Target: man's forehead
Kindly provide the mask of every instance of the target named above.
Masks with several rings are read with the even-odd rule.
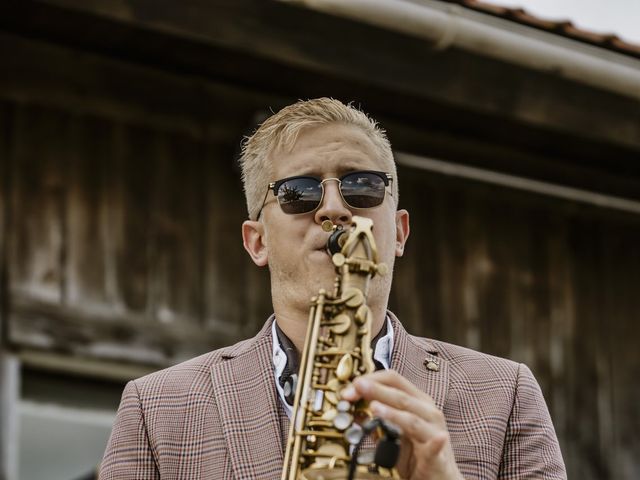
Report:
[[[337,123],[330,123],[328,124],[307,126],[301,129],[298,133],[292,145],[290,145],[292,151],[316,147],[329,147],[347,143],[350,147],[361,149],[375,149],[375,145],[367,133],[360,126]]]
[[[305,174],[311,174],[319,176],[337,175],[351,171],[367,169],[376,170],[385,170],[384,161],[380,157],[381,153],[365,132],[358,127],[346,125],[328,125],[303,130],[290,148],[281,148],[271,153],[270,158],[273,172],[277,175],[282,174],[292,175]]]
[[[302,156],[286,156],[274,159],[273,171],[278,175],[282,176],[305,175],[311,175],[321,177],[338,177],[349,172],[361,170],[385,170],[383,162],[372,155],[353,156],[349,155],[336,155],[330,158],[314,155]]]

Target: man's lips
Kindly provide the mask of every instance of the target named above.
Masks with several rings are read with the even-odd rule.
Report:
[[[315,248],[311,251],[314,253],[318,252],[326,256],[328,260],[330,257],[330,256],[327,251],[326,244],[327,243],[323,243],[322,245]]]
[[[328,239],[330,237],[326,234],[316,239],[312,242],[313,250],[324,251],[326,251]]]

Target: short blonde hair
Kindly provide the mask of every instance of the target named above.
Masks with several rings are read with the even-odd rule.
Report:
[[[338,100],[330,98],[319,98],[303,101],[299,101],[282,109],[263,122],[252,135],[243,140],[240,162],[249,218],[256,220],[264,198],[268,183],[276,179],[271,178],[272,172],[270,155],[278,149],[288,150],[292,149],[301,131],[306,127],[335,123],[340,123],[359,127],[373,143],[380,154],[380,158],[393,176],[392,193],[397,205],[398,199],[398,184],[396,167],[390,144],[384,130],[368,115],[350,104],[346,105]]]

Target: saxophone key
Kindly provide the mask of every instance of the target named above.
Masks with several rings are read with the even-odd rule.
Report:
[[[352,322],[350,317],[345,313],[337,315],[331,322],[325,324],[330,327],[331,331],[335,334],[340,335],[344,334],[350,327]]]
[[[315,390],[315,395],[313,405],[313,411],[316,412],[321,411],[323,406],[324,400],[324,392],[321,390]]]
[[[353,422],[353,416],[347,412],[338,412],[333,421],[334,427],[340,431],[343,431],[350,427]]]
[[[338,364],[336,368],[336,376],[341,382],[345,382],[350,379],[353,373],[353,366],[354,364],[352,355],[348,353],[343,355]]]

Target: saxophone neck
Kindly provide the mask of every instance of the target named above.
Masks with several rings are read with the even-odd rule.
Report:
[[[351,224],[345,228],[341,225],[333,225],[329,219],[322,223],[322,228],[326,231],[333,231],[328,239],[326,248],[328,253],[332,258],[337,273],[336,286],[336,293],[349,287],[357,287],[366,295],[369,279],[377,274],[384,275],[388,271],[385,263],[378,263],[378,251],[372,231],[373,223],[371,219],[365,217],[353,216]]]

